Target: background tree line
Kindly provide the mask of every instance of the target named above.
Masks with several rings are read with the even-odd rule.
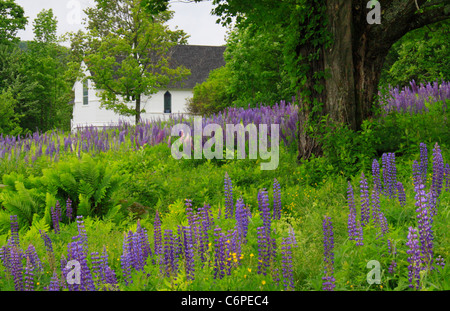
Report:
[[[72,111],[72,107],[69,103],[72,97],[71,89],[75,80],[67,72],[67,65],[70,59],[70,53],[69,49],[59,44],[56,33],[57,27],[57,20],[53,13],[52,9],[40,11],[33,23],[34,40],[23,42],[17,37],[17,33],[20,29],[24,29],[28,22],[23,9],[12,0],[0,1],[0,116],[0,133],[14,135],[23,134],[38,130],[42,132],[56,128],[69,130]]]
[[[170,30],[166,23],[174,15],[169,10],[152,15],[141,8],[139,0],[96,0],[95,5],[85,10],[86,17],[85,30],[66,34],[58,39],[56,34],[57,21],[51,9],[41,11],[33,22],[34,41],[22,42],[17,37],[17,32],[25,27],[28,22],[23,9],[12,0],[0,1],[0,82],[0,133],[13,135],[24,134],[38,130],[42,132],[56,128],[70,131],[73,107],[70,103],[74,96],[72,88],[76,80],[92,80],[97,87],[102,107],[127,116],[134,116],[137,124],[140,120],[140,114],[145,112],[140,103],[143,95],[151,95],[157,92],[159,88],[180,80],[190,74],[189,70],[182,66],[175,67],[170,65],[171,47],[180,44],[186,44],[188,36],[182,29]],[[61,46],[62,41],[70,41],[70,47]],[[83,72],[82,61],[89,69],[88,73]]]

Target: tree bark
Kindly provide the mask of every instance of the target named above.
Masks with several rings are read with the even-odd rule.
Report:
[[[306,44],[297,46],[296,53],[302,65],[308,64],[308,71],[305,73],[306,79],[302,89],[300,89],[297,96],[299,105],[298,120],[299,120],[298,141],[298,154],[297,158],[300,163],[304,159],[309,159],[312,154],[321,155],[321,148],[319,143],[315,137],[311,133],[311,129],[309,129],[310,120],[316,120],[321,117],[321,112],[316,110],[315,106],[326,101],[326,93],[317,89],[315,85],[320,84],[325,85],[325,78],[317,78],[315,72],[324,72],[324,56],[323,49],[321,49],[318,57],[311,60],[308,59],[310,54],[314,52],[319,48],[313,44],[313,40],[309,40]],[[325,5],[325,1],[321,3],[314,1],[311,5],[311,16],[318,14],[321,5]],[[315,31],[319,32],[320,23]],[[305,23],[311,23],[307,17]],[[299,34],[303,36],[307,34]]]
[[[138,94],[136,97],[135,102],[136,106],[135,107],[136,114],[135,115],[135,125],[139,125],[137,124],[139,123],[141,118],[140,119],[141,111],[141,94]]]

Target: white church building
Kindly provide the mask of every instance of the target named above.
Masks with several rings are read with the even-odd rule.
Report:
[[[171,115],[181,114],[186,115],[188,110],[186,110],[187,100],[193,96],[193,89],[196,84],[204,82],[212,70],[224,66],[225,63],[223,55],[226,46],[177,45],[172,49],[171,63],[175,67],[182,65],[189,69],[191,73],[188,77],[183,80],[165,88],[161,89],[155,94],[141,97],[141,109],[146,110],[141,115],[141,120],[166,119]],[[88,80],[84,83],[77,80],[73,87],[74,94],[73,107],[73,117],[71,121],[71,130],[75,132],[78,127],[93,126],[101,128],[107,126],[118,124],[120,119],[134,125],[135,120],[134,116],[128,117],[117,114],[113,111],[100,107],[100,98],[92,80]],[[133,103],[130,103],[130,107],[134,107]],[[83,62],[82,66],[86,68]]]

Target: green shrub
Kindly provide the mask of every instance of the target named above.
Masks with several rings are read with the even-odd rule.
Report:
[[[5,186],[0,194],[0,201],[5,210],[0,212],[11,215],[17,215],[20,226],[31,226],[35,215],[45,219],[47,223],[51,224],[50,208],[55,206],[57,200],[59,201],[64,215],[65,215],[65,203],[68,198],[72,199],[73,219],[76,215],[95,216],[111,219],[115,218],[119,210],[114,195],[122,183],[127,180],[127,176],[117,174],[114,165],[103,161],[95,161],[91,156],[84,154],[81,159],[74,157],[69,160],[55,163],[51,166],[42,170],[42,176],[36,177],[32,175],[26,176],[14,173],[3,176],[3,182]],[[0,228],[6,229],[4,223],[10,220],[3,215],[0,219]]]

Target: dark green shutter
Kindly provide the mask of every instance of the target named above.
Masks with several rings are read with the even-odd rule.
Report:
[[[171,113],[171,93],[169,91],[166,91],[165,95],[164,93],[164,113]]]

